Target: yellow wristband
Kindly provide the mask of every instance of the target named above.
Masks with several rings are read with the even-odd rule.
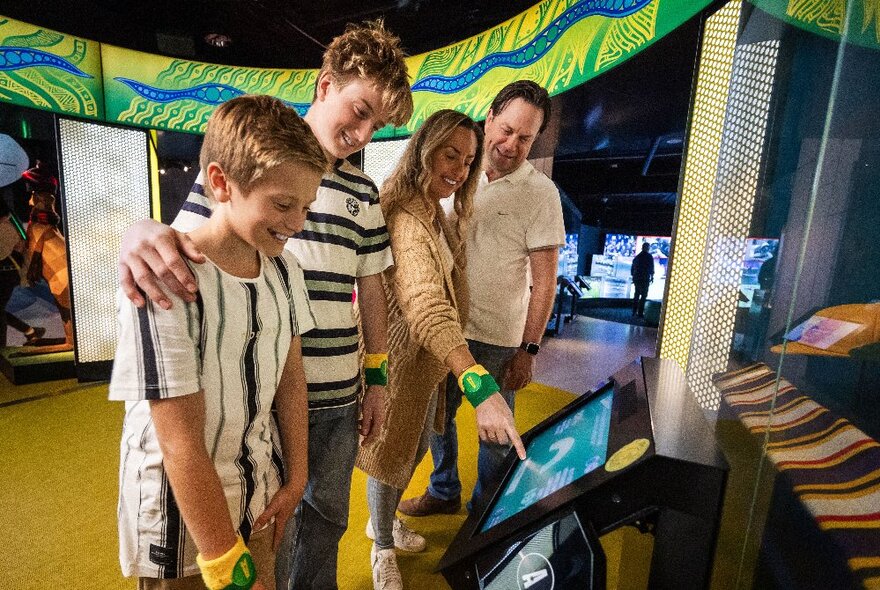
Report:
[[[211,560],[204,560],[200,553],[196,559],[205,584],[209,590],[246,590],[251,588],[256,580],[256,570],[250,553],[241,536],[238,536],[236,544],[222,556]]]
[[[365,354],[364,365],[365,368],[375,369],[379,369],[383,367],[384,364],[387,368],[387,363],[388,357],[387,353],[378,353],[374,354]]]

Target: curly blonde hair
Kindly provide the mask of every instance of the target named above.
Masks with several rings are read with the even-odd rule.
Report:
[[[380,90],[384,109],[389,113],[390,123],[396,126],[403,126],[410,118],[413,111],[413,103],[405,57],[400,45],[400,39],[386,29],[382,19],[358,24],[349,24],[344,33],[333,39],[323,55],[323,63],[318,77],[325,72],[329,73],[334,83],[341,88],[356,78],[372,83]]]
[[[460,242],[459,250],[463,247],[468,223],[473,213],[473,200],[479,180],[483,153],[483,133],[479,126],[468,116],[455,110],[443,109],[432,114],[412,136],[398,164],[383,184],[380,193],[380,201],[383,212],[386,218],[390,217],[400,205],[415,199],[424,199],[429,201],[430,209],[437,216],[439,205],[428,197],[428,190],[431,180],[431,165],[434,155],[456,128],[461,127],[470,130],[475,134],[477,146],[474,159],[470,165],[467,179],[455,193],[453,206],[457,216],[456,232]],[[459,251],[453,253],[458,257]]]
[[[264,95],[246,95],[226,101],[215,110],[208,122],[200,154],[200,166],[204,172],[212,161],[218,163],[228,178],[247,190],[267,171],[283,163],[293,161],[301,163],[322,174],[326,173],[329,167],[327,158],[310,128],[294,110],[275,98]],[[209,183],[205,182],[205,190],[211,198]]]

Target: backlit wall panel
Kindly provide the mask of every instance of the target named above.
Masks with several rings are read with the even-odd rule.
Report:
[[[712,201],[716,179],[723,127],[742,2],[733,0],[707,19],[699,62],[696,87],[687,147],[683,181],[668,273],[668,289],[660,338],[660,357],[676,360],[684,371],[687,367],[697,302]]]
[[[779,42],[774,40],[738,46],[736,50],[709,224],[698,298],[686,373],[691,388],[702,406],[713,411],[718,408],[720,397],[711,380],[712,375],[728,369],[746,241],[750,228],[762,167],[764,145],[776,68]]]
[[[64,214],[66,221],[77,363],[91,363],[113,360],[117,338],[115,299],[118,284],[117,265],[120,236],[133,221],[150,217],[151,205],[146,132],[61,118],[59,122],[59,137],[64,190]]]
[[[364,172],[373,180],[377,187],[381,188],[383,182],[396,166],[404,152],[409,142],[409,138],[405,138],[407,139],[372,142],[364,148],[364,157],[363,162],[364,168]]]

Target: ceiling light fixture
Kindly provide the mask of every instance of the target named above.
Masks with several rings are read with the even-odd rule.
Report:
[[[224,48],[230,46],[232,43],[232,39],[227,35],[220,33],[215,33],[207,33],[204,37],[204,41],[209,45],[219,48]]]

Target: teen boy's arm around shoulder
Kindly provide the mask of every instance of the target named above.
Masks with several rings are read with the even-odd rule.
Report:
[[[285,463],[285,482],[271,500],[265,510],[254,523],[254,531],[259,530],[270,523],[271,518],[275,517],[275,526],[273,538],[273,549],[278,550],[286,524],[303,495],[308,475],[308,397],[301,352],[301,337],[295,336],[292,340],[275,398],[275,406],[277,410],[283,459]]]
[[[144,294],[164,309],[171,309],[171,300],[165,291],[170,291],[176,296],[189,302],[194,301],[197,286],[192,273],[186,263],[183,256],[197,263],[204,263],[204,257],[198,250],[187,235],[155,221],[147,219],[133,224],[125,233],[121,241],[118,266],[121,288],[128,298],[138,307],[143,307],[145,303]]]

